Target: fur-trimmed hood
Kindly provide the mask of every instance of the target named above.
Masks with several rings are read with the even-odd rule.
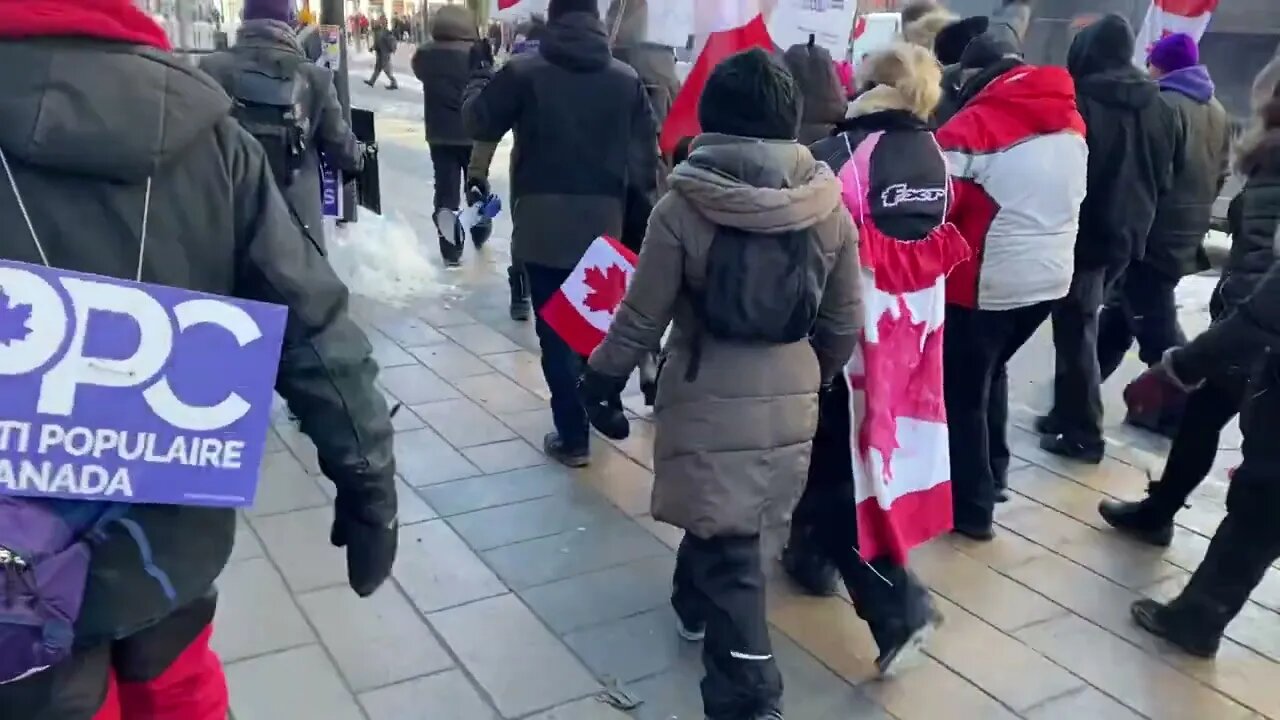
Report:
[[[902,33],[903,40],[929,50],[933,49],[935,38],[945,28],[956,22],[959,18],[946,9],[939,6],[935,6],[925,12],[917,18],[904,23]]]

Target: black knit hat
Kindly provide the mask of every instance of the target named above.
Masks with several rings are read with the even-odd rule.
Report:
[[[990,18],[983,15],[969,17],[954,23],[942,29],[935,37],[933,50],[940,63],[945,66],[959,63],[964,50],[972,40],[987,31],[990,24]]]
[[[589,13],[594,16],[599,17],[599,7],[596,0],[550,0],[547,11],[547,17],[549,21],[553,21],[566,14],[574,12],[582,12]]]
[[[753,48],[728,57],[714,68],[705,85],[698,106],[698,117],[702,131],[763,139],[793,140],[797,138],[801,114],[801,99],[794,80],[782,62],[760,48]]]

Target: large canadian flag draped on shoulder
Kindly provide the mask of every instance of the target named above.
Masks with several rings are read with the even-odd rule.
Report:
[[[635,253],[611,237],[603,236],[593,242],[561,287],[539,311],[544,321],[579,355],[588,356],[604,339],[618,307],[624,298],[638,259]]]
[[[661,131],[660,146],[664,154],[670,155],[681,139],[698,135],[701,129],[697,117],[697,105],[710,73],[719,62],[729,56],[752,47],[774,48],[775,46],[761,12],[761,0],[688,0],[694,3],[694,34],[702,46],[690,71],[674,101]]]
[[[946,276],[970,251],[954,226],[944,225],[922,241],[906,242],[893,239],[867,224],[860,231],[864,320],[863,337],[844,373],[849,389],[859,554],[867,561],[887,556],[904,565],[909,550],[952,529],[952,512],[948,434],[943,388],[943,333]]]
[[[1199,41],[1209,24],[1213,13],[1219,4],[1219,0],[1153,0],[1143,24],[1138,31],[1134,62],[1140,66],[1144,66],[1151,47],[1162,38],[1171,34],[1184,33]]]

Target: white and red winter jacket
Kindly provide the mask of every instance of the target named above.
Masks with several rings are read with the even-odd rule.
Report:
[[[1071,282],[1080,206],[1086,192],[1088,154],[1084,122],[1077,109],[1074,82],[1064,68],[1020,65],[998,76],[937,131],[937,138],[948,159],[955,196],[950,216],[970,245],[972,256],[953,270],[948,279],[947,303],[985,310],[1014,309],[1066,296]]]

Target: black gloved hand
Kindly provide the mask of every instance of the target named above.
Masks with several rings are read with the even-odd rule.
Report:
[[[374,593],[391,574],[398,548],[398,519],[394,513],[394,499],[392,505],[391,519],[385,522],[374,518],[379,515],[386,515],[385,511],[377,513],[340,491],[335,506],[335,516],[330,539],[333,546],[346,549],[349,586],[361,597],[367,597]]]
[[[369,143],[363,143],[362,148],[363,154],[366,159],[376,159],[378,152],[378,144],[374,141]]]
[[[465,187],[466,201],[468,206],[484,201],[491,193],[490,185],[487,179],[476,177],[469,177],[466,182]]]
[[[478,71],[491,70],[495,63],[492,46],[487,40],[478,40],[472,46],[469,52],[469,68],[474,73]]]
[[[614,377],[602,374],[587,367],[580,379],[578,385],[579,395],[591,425],[608,438],[616,440],[623,440],[629,436],[630,426],[623,409],[621,394],[626,387],[627,379]]]

